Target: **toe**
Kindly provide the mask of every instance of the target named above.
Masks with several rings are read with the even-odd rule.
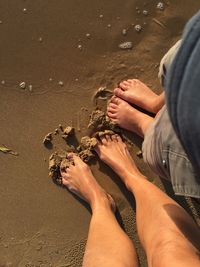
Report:
[[[114,103],[112,104],[118,105],[119,103],[119,98],[115,96],[114,95],[111,99],[111,103]]]
[[[118,88],[117,88],[113,90],[115,91],[114,92],[115,96],[120,97],[122,97],[122,99],[125,93],[122,89]]]
[[[116,119],[117,117],[116,112],[112,113],[114,112],[107,111],[107,114],[110,119]]]
[[[112,113],[116,113],[116,109],[111,107],[112,106],[108,106],[107,111],[108,112]]]
[[[67,156],[68,159],[72,161],[75,165],[78,164],[83,163],[83,162],[80,157],[75,154],[76,153],[69,153]]]
[[[117,142],[117,138],[115,134],[114,133],[111,137],[112,141]]]
[[[105,135],[105,137],[108,143],[109,142],[111,141],[111,136],[109,135]]]
[[[103,145],[107,145],[108,143],[108,142],[105,136],[101,136],[100,139]]]
[[[115,135],[118,142],[123,142],[120,136],[116,134],[117,135]]]
[[[129,87],[129,83],[126,81],[124,81],[119,84],[120,86],[123,90],[127,90]]]
[[[112,107],[113,109],[117,109],[117,105],[114,103],[109,103],[108,107]]]
[[[68,179],[68,175],[67,170],[60,170],[60,172],[62,179]]]

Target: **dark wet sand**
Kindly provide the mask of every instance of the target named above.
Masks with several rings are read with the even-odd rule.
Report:
[[[54,185],[48,176],[48,156],[56,149],[55,144],[52,150],[46,150],[41,142],[45,134],[55,129],[59,123],[76,127],[78,139],[85,134],[90,112],[93,108],[92,97],[96,89],[103,85],[111,89],[122,79],[134,77],[139,78],[151,86],[156,92],[160,92],[160,86],[157,79],[158,65],[162,56],[175,41],[179,39],[185,23],[200,7],[200,3],[195,0],[170,1],[164,12],[157,11],[155,7],[158,1],[142,1],[120,0],[106,1],[82,0],[67,1],[61,0],[56,2],[51,0],[21,1],[17,0],[11,1],[0,0],[0,57],[0,81],[5,80],[5,85],[0,84],[0,144],[6,145],[19,153],[18,157],[0,153],[0,266],[34,267],[38,266],[47,267],[81,266],[81,262],[91,214],[85,205],[65,190]],[[92,168],[94,174],[103,187],[113,195],[118,205],[120,214],[119,219],[128,233],[136,242],[142,266],[146,266],[145,256],[138,242],[136,235],[134,201],[123,187],[115,175],[101,163],[97,162]],[[141,159],[137,159],[139,166],[150,179],[161,186],[161,182],[144,166]],[[130,51],[119,51],[118,44],[125,41],[133,41],[134,49]],[[33,86],[33,91],[20,89],[18,84],[23,81]],[[143,24],[144,29],[140,34],[136,33],[131,24]],[[136,7],[149,10],[149,15],[145,16],[137,13]],[[152,21],[153,17],[163,23],[164,28]],[[121,31],[125,28],[129,28],[127,36],[122,36]],[[139,149],[135,146],[132,150],[133,154]],[[59,81],[63,81],[64,86],[57,85]],[[92,34],[90,39],[86,38],[87,33]],[[88,111],[82,111],[80,107],[86,107]],[[77,49],[78,45],[82,45],[82,50]],[[196,214],[197,212],[193,206],[192,212]],[[103,18],[98,17],[103,13]],[[111,27],[106,26],[111,23]]]

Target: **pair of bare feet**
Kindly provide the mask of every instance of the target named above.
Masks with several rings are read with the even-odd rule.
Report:
[[[154,119],[132,107],[129,103],[134,104],[150,112],[155,112],[157,98],[158,96],[151,91],[147,86],[138,80],[129,80],[121,83],[119,88],[114,89],[114,94],[108,106],[107,111],[109,117],[116,123],[123,128],[135,132],[143,137],[148,124]],[[69,154],[69,158],[75,163],[61,173],[63,184],[71,191],[89,203],[93,211],[105,205],[110,206],[114,211],[115,205],[111,196],[104,191],[94,178],[90,169],[76,154]],[[118,135],[106,135],[100,139],[95,149],[99,157],[103,161],[115,171],[125,184],[128,187],[130,176],[134,179],[134,175],[143,178],[130,155],[126,146]]]
[[[132,104],[149,112],[155,114],[159,111],[161,103],[159,96],[155,94],[152,90],[139,80],[135,79],[130,79],[119,84],[119,87],[114,89],[114,95],[111,100],[107,108],[107,113],[111,120],[119,125],[120,127],[135,133],[143,137],[149,125],[153,120],[153,118],[139,111],[130,105]]]
[[[63,184],[71,191],[90,204],[92,211],[99,209],[102,207],[109,206],[115,212],[115,205],[114,201],[111,196],[104,191],[102,187],[98,184],[91,171],[88,165],[83,162],[76,154],[72,153],[68,155],[69,159],[72,159],[74,163],[68,168],[64,171],[61,172]],[[103,161],[114,170],[128,187],[128,179],[130,172],[134,178],[134,174],[138,174],[139,172],[135,164],[128,151],[127,147],[119,135],[106,135],[100,139],[95,149],[95,150],[102,161]],[[123,167],[126,166],[126,168]]]

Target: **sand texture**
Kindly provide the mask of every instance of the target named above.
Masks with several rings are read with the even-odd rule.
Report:
[[[91,214],[88,206],[61,186],[55,185],[49,175],[49,171],[55,175],[53,181],[61,185],[59,169],[68,167],[67,152],[76,152],[86,161],[94,157],[89,163],[96,179],[115,199],[119,211],[117,215],[118,221],[135,243],[142,267],[147,267],[146,258],[137,238],[135,220],[135,203],[133,198],[120,181],[118,177],[96,157],[93,148],[96,136],[96,132],[109,131],[119,132],[126,141],[135,160],[141,170],[150,180],[169,193],[173,195],[170,185],[156,177],[136,154],[141,148],[141,140],[133,134],[128,133],[111,124],[105,115],[106,105],[112,95],[112,90],[123,80],[129,78],[137,78],[148,84],[156,92],[162,91],[157,77],[159,62],[167,50],[180,38],[185,23],[200,7],[200,2],[196,0],[181,0],[165,1],[165,7],[156,8],[159,1],[151,0],[113,0],[109,1],[86,0],[60,1],[46,0],[28,1],[18,0],[12,1],[0,0],[0,71],[0,146],[5,146],[17,152],[17,156],[7,153],[0,153],[0,267],[81,267]],[[191,199],[177,198],[191,213],[199,224],[199,207]]]

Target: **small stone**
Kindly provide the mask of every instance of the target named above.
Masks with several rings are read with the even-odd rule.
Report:
[[[87,33],[86,36],[89,40],[91,38],[91,34]]]
[[[5,80],[2,80],[1,83],[3,85],[5,85]]]
[[[148,15],[148,11],[147,10],[143,10],[142,14],[143,12],[143,15],[147,16]]]
[[[133,47],[133,43],[131,42],[126,42],[122,43],[118,46],[119,48],[124,50],[128,49],[132,49]]]
[[[64,84],[64,82],[63,81],[59,81],[58,84],[58,85],[63,86]]]
[[[135,25],[134,29],[135,27],[135,31],[140,32],[142,30],[142,26],[138,24],[139,25]]]
[[[139,10],[136,12],[139,14],[142,12]]]
[[[62,124],[59,124],[59,127],[61,131],[63,131],[63,127]]]
[[[27,8],[23,8],[23,12],[26,13],[27,12]]]
[[[43,38],[41,37],[39,37],[38,41],[41,42],[43,41]]]
[[[0,24],[2,24],[3,23],[0,19]]]
[[[59,133],[59,129],[57,127],[54,132],[54,135],[57,135]]]
[[[103,18],[104,17],[102,13],[101,15],[100,13],[99,18]]]
[[[161,10],[162,12],[165,8],[165,6],[163,2],[159,2],[157,5],[157,9]]]
[[[29,85],[29,91],[32,92],[33,90],[33,86],[31,85]]]
[[[82,48],[82,45],[78,45],[77,49],[78,48],[80,50],[82,50],[83,46]]]
[[[52,82],[54,80],[51,78],[49,78],[49,81]]]
[[[48,133],[44,138],[43,140],[43,144],[46,145],[50,143],[51,143],[52,139],[52,133]]]
[[[111,24],[108,24],[107,27],[110,28],[111,28]]]
[[[77,82],[80,80],[77,78],[74,80]]]
[[[19,85],[19,86],[21,89],[25,89],[26,87],[26,83],[25,82],[21,82]]]
[[[122,30],[122,35],[126,36],[127,34],[127,30],[125,29]]]
[[[68,137],[73,135],[75,130],[73,127],[69,126],[67,126],[63,131],[63,133],[62,138],[66,140],[68,139]]]
[[[137,157],[142,157],[143,155],[142,151],[140,150],[136,153]]]

